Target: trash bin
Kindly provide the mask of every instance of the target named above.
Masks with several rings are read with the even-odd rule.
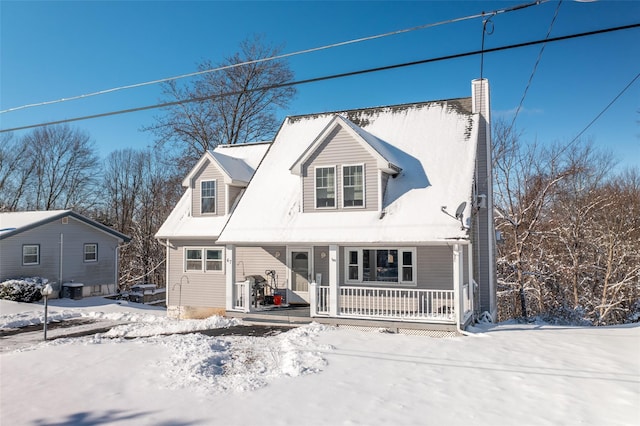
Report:
[[[76,300],[82,299],[83,295],[83,283],[64,283],[63,286],[63,290],[62,294],[64,298],[68,298]]]

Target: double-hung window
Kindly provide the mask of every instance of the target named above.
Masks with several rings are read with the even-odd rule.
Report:
[[[343,207],[364,207],[364,181],[363,179],[364,165],[351,165],[349,166],[343,166],[342,170],[343,174]]]
[[[223,267],[223,263],[222,258],[223,258],[222,249],[205,249],[206,260],[205,267],[205,271],[222,271]]]
[[[335,167],[317,167],[315,170],[315,194],[316,208],[336,208],[336,202]]]
[[[208,181],[201,181],[201,214],[210,213],[216,213],[216,180],[210,180]]]
[[[223,250],[222,248],[189,248],[185,248],[185,272],[223,272],[224,259]]]
[[[22,265],[36,265],[40,264],[40,246],[36,244],[34,245],[23,245],[22,250]]]
[[[356,283],[386,283],[415,284],[416,250],[413,248],[379,248],[375,249],[365,248],[347,248],[345,251],[345,262],[347,282]]]
[[[98,252],[98,245],[94,243],[90,243],[88,244],[84,244],[84,251],[83,249],[84,255],[84,262],[95,262],[99,259],[97,258]]]

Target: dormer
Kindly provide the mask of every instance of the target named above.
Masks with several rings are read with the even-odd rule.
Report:
[[[401,169],[393,154],[393,149],[386,143],[340,115],[336,115],[290,168],[290,172],[301,177],[302,204],[304,212],[340,211],[351,210],[357,211],[366,210],[371,211],[382,210],[383,198],[388,178],[397,175]]]
[[[216,150],[206,152],[183,181],[182,185],[191,189],[191,215],[195,217],[202,216],[222,216],[230,213],[234,205],[253,176],[255,169],[245,159],[219,152],[225,150],[216,148]]]

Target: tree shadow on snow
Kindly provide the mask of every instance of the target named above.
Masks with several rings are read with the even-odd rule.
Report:
[[[137,418],[143,418],[152,412],[148,412],[128,413],[124,410],[110,410],[103,413],[84,412],[80,412],[68,415],[67,418],[59,421],[53,421],[50,419],[39,419],[33,422],[34,425],[61,426],[84,426],[104,424],[108,424],[121,421],[133,420]],[[166,426],[189,425],[196,424],[193,421],[189,422],[182,420],[164,420],[155,424],[159,426]]]

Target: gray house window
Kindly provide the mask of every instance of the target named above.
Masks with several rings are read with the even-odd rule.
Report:
[[[36,265],[40,264],[40,257],[39,253],[40,249],[40,245],[23,245],[22,252],[22,261],[23,265]]]
[[[212,271],[213,272],[224,272],[224,261],[223,248],[190,248],[185,248],[185,272],[195,271],[202,272]]]
[[[216,183],[215,179],[210,181],[201,181],[201,213],[216,213]]]
[[[390,283],[415,284],[416,252],[416,248],[381,248],[375,249],[354,247],[345,249],[347,282],[362,283],[375,283],[379,284]]]
[[[97,258],[98,252],[98,245],[94,243],[90,243],[88,244],[84,244],[84,261],[87,262],[95,262],[99,259]]]
[[[343,207],[364,207],[364,185],[363,174],[364,166],[362,165],[343,166]]]
[[[319,167],[315,169],[315,180],[316,202],[316,208],[335,208],[336,204],[335,189],[335,167]]]

